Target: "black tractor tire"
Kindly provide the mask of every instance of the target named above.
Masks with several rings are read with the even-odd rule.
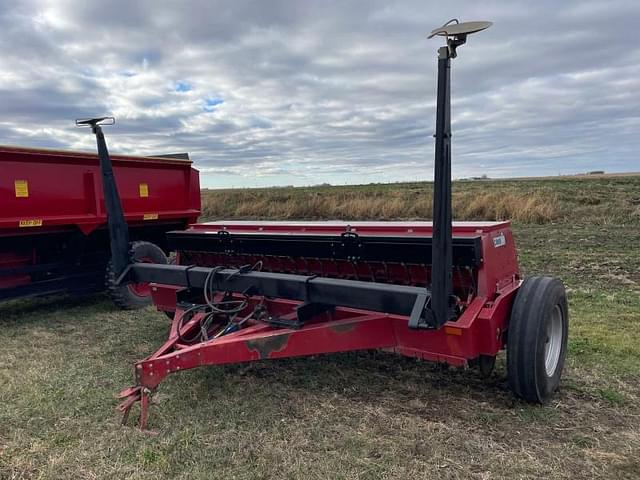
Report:
[[[569,320],[567,296],[562,282],[555,278],[543,276],[533,276],[525,279],[517,292],[511,313],[507,334],[507,362],[508,382],[511,389],[517,396],[528,402],[546,404],[558,387],[566,356]]]
[[[146,290],[139,285],[132,284],[122,285],[116,285],[117,277],[112,267],[112,262],[109,261],[106,271],[106,276],[105,281],[108,294],[114,304],[122,309],[129,310],[141,308],[150,305],[152,301],[150,293],[143,291]],[[167,264],[167,258],[162,249],[156,245],[152,243],[144,241],[131,242],[130,249],[130,255],[134,262],[141,262],[163,264]]]

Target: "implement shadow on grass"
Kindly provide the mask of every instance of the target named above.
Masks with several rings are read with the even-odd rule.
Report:
[[[220,400],[249,406],[263,397],[264,401],[284,405],[293,404],[298,399],[309,399],[318,396],[333,399],[338,403],[345,401],[365,407],[386,408],[398,413],[435,415],[440,418],[446,415],[452,402],[469,402],[469,408],[482,404],[484,408],[495,409],[516,408],[528,405],[515,398],[508,389],[505,370],[501,362],[489,378],[483,379],[476,369],[445,368],[441,365],[378,351],[361,351],[282,360],[262,361],[224,366],[207,366],[170,376],[157,390],[175,396],[174,401],[181,404],[186,403],[197,409],[200,402],[216,402]]]
[[[15,323],[24,324],[40,322],[44,317],[53,314],[57,316],[67,313],[70,315],[79,313],[73,310],[87,308],[91,308],[91,314],[103,312],[107,312],[115,308],[108,300],[104,294],[92,294],[83,296],[61,295],[29,298],[12,300],[0,303],[0,326],[4,323]]]

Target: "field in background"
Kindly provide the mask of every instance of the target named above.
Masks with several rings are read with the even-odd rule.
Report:
[[[453,211],[455,220],[492,220],[511,219],[517,223],[584,222],[597,224],[628,223],[640,223],[640,175],[634,176],[554,177],[539,179],[459,181],[453,183]],[[430,183],[400,183],[347,186],[325,186],[298,188],[288,187],[248,189],[204,190],[203,197],[203,218],[252,219],[336,219],[365,220],[430,219],[432,207],[432,187]]]
[[[456,182],[456,218],[497,218],[515,214],[514,229],[524,272],[559,275],[568,287],[571,316],[569,354],[561,390],[547,408],[516,401],[506,387],[504,355],[491,378],[482,381],[474,370],[443,370],[435,365],[382,353],[362,352],[199,369],[168,377],[155,396],[149,425],[158,435],[120,427],[113,394],[132,382],[132,363],[155,350],[166,339],[168,321],[152,309],[133,312],[117,312],[102,295],[83,299],[53,298],[0,304],[0,479],[53,478],[199,478],[424,479],[565,478],[640,479],[640,177]],[[212,191],[204,192],[205,214],[210,218],[427,218],[429,191],[424,183],[380,186]],[[498,209],[491,199],[502,201]]]

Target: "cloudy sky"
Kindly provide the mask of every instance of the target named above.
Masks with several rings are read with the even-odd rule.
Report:
[[[640,41],[640,2],[633,0],[524,1],[482,2],[339,0],[229,1],[58,1],[0,0],[0,143],[93,150],[90,132],[73,128],[74,118],[110,114],[118,119],[107,135],[112,153],[152,154],[189,151],[200,171],[203,187],[309,184],[327,182],[335,184],[424,179],[432,178],[436,53],[441,40],[426,40],[427,32],[452,18],[494,21],[493,27],[470,38],[453,64],[453,174],[456,178],[486,174],[492,177],[566,174],[593,170],[640,171]]]

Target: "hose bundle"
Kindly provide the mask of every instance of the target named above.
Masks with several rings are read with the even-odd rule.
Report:
[[[245,294],[243,299],[232,299],[231,292],[225,292],[221,301],[215,301],[215,294],[220,291],[216,275],[225,267],[215,267],[208,273],[203,286],[205,304],[197,304],[184,311],[179,320],[177,331],[180,340],[186,343],[203,342],[220,337],[240,329],[245,322],[262,310],[260,304],[247,315],[238,320],[238,316],[249,306],[249,296]],[[197,333],[190,338],[183,336],[182,331],[185,322],[190,320],[199,312],[206,312],[200,319]],[[252,271],[260,271],[263,263],[260,261],[255,264],[241,267],[228,275],[226,281],[238,275]],[[211,336],[210,329],[215,319],[221,317],[226,318],[226,323],[218,332]]]

